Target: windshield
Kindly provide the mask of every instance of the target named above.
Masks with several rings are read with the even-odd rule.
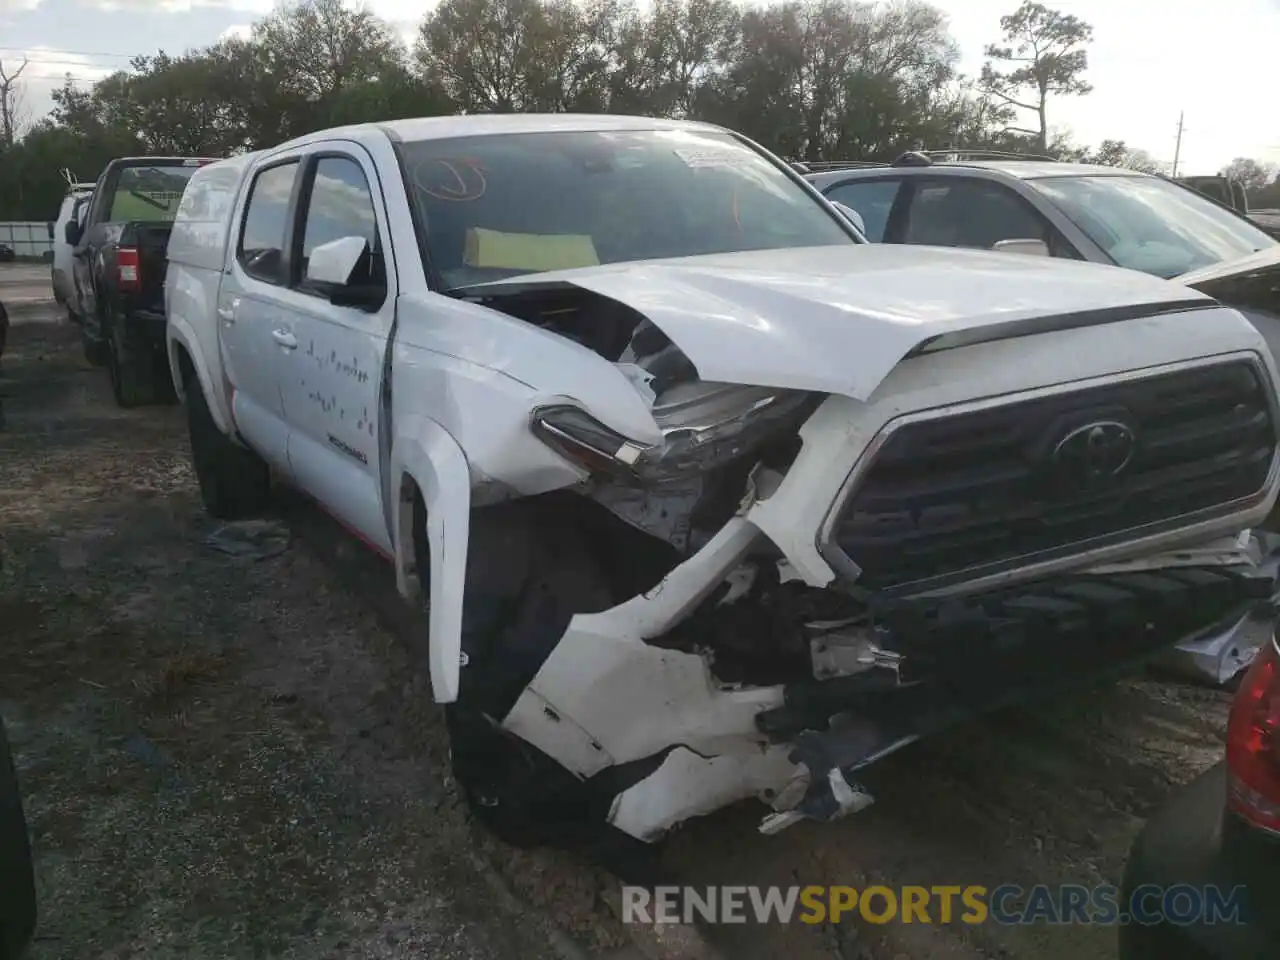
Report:
[[[425,223],[430,261],[449,289],[524,274],[617,262],[731,252],[858,243],[831,213],[771,162],[726,134],[698,131],[644,130],[511,134],[419,141],[401,145],[412,198]]]
[[[1244,256],[1278,243],[1259,229],[1189,189],[1152,176],[1103,176],[1042,178],[1029,182],[1042,193],[1053,200],[1069,218],[1118,265],[1166,278]]]
[[[188,165],[174,165],[125,167],[120,171],[108,218],[112,222],[138,221],[157,222],[173,222],[186,185],[198,166],[195,162]]]

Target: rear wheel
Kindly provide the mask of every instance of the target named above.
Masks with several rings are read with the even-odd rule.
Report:
[[[268,467],[257,455],[232,441],[217,427],[197,378],[192,377],[187,390],[187,408],[192,459],[204,506],[209,514],[219,519],[232,520],[248,517],[260,513],[267,504],[270,494],[270,472]]]
[[[154,350],[147,348],[139,349],[139,345],[130,342],[123,323],[110,323],[108,331],[108,367],[114,395],[118,404],[123,408],[131,408],[156,402],[158,398],[155,373]]]

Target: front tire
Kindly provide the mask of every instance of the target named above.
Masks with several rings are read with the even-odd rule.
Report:
[[[187,409],[192,460],[205,509],[213,517],[224,520],[236,520],[260,514],[270,500],[270,470],[266,463],[251,451],[235,443],[219,429],[210,411],[198,378],[192,376],[187,389]]]
[[[575,614],[605,611],[616,602],[603,569],[571,510],[556,510],[554,502],[534,509],[528,501],[488,508],[472,516],[462,631],[463,663],[458,701],[446,706],[452,771],[473,816],[502,841],[518,848],[548,846],[577,851],[618,875],[640,882],[653,875],[655,849],[617,830],[606,821],[615,790],[581,779],[536,747],[501,728],[501,722],[558,644]],[[429,568],[422,526],[418,523],[418,568],[425,582]]]

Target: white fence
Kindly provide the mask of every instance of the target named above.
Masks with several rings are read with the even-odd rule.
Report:
[[[53,231],[54,223],[50,222],[0,222],[0,244],[9,245],[19,257],[44,257],[53,250]]]

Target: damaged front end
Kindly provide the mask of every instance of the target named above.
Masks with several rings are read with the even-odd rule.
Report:
[[[602,567],[631,569],[630,586],[580,604],[563,629],[549,629],[527,673],[490,720],[500,733],[559,766],[592,797],[599,816],[629,837],[651,842],[689,818],[754,795],[772,808],[760,829],[771,834],[800,819],[834,820],[871,803],[857,771],[903,746],[976,714],[1018,701],[1031,701],[1156,658],[1181,642],[1219,673],[1240,660],[1244,625],[1268,617],[1277,577],[1246,529],[1267,516],[1278,489],[1277,408],[1271,366],[1249,349],[1191,360],[1155,357],[1142,369],[1100,374],[1088,355],[1108,341],[1098,330],[1077,332],[1077,351],[1059,351],[1048,334],[1022,343],[976,344],[909,358],[867,399],[794,389],[707,382],[661,330],[641,318],[632,336],[594,349],[615,363],[650,406],[661,440],[641,443],[614,430],[569,398],[534,409],[530,428],[545,444],[581,469],[582,481],[571,493],[631,531],[603,536],[593,552]],[[532,299],[486,303],[530,319]],[[1056,386],[1037,384],[1046,355],[1059,369]],[[1199,318],[1160,318],[1175,345],[1180,325]],[[1120,444],[1099,454],[1090,437]],[[578,523],[570,508],[557,530]],[[541,789],[531,775],[522,790]]]

